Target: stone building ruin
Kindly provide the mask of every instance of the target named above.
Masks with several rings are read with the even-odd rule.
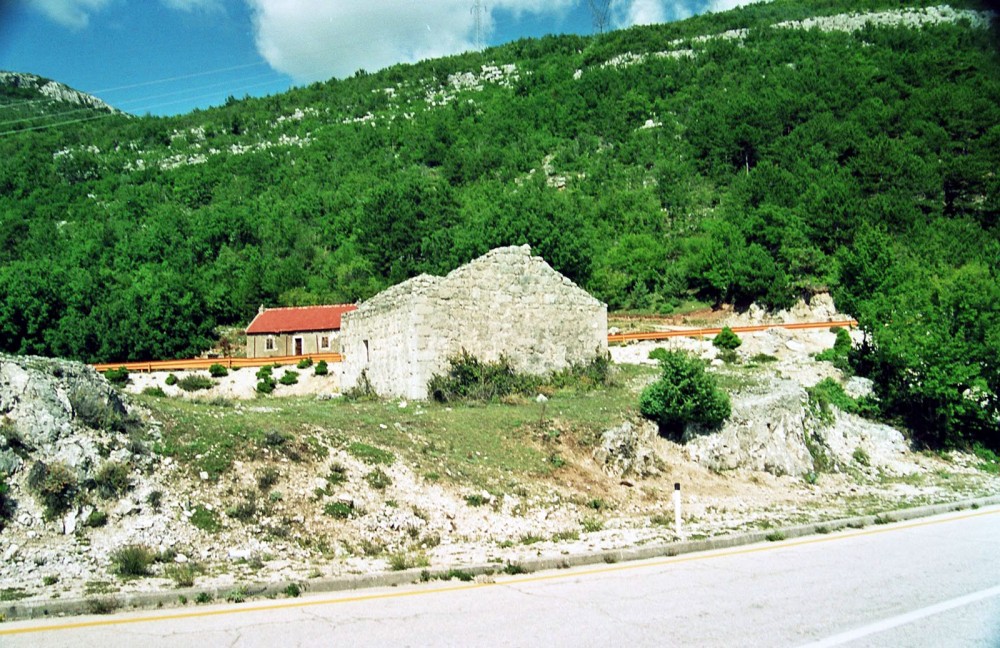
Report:
[[[359,305],[357,310],[344,314],[341,341],[344,354],[342,389],[356,387],[363,373],[379,395],[423,400],[428,396],[427,383],[433,375],[443,373],[450,358],[465,350],[483,361],[495,361],[503,353],[519,372],[542,374],[592,359],[596,353],[607,352],[607,307],[535,255],[526,245],[495,249],[442,277],[420,275],[390,288]]]

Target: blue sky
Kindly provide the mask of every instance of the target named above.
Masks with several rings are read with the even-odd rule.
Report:
[[[0,0],[0,69],[38,74],[95,95],[132,114],[172,115],[221,104],[229,96],[261,96],[332,77],[347,77],[359,69],[374,71],[398,62],[408,62],[465,51],[476,45],[474,0]],[[552,33],[593,33],[588,0],[480,0],[485,45]],[[611,0],[613,28],[678,19],[707,11],[720,11],[744,4],[749,0]]]

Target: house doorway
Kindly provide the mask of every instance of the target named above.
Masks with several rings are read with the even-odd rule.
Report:
[[[303,337],[293,337],[293,354],[297,356],[303,355]]]

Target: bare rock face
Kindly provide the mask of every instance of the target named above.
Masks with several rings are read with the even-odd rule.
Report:
[[[648,421],[637,422],[625,421],[622,425],[605,431],[601,437],[599,446],[595,449],[593,455],[595,460],[607,474],[621,477],[630,476],[645,477],[659,474],[654,446],[654,442],[658,434],[656,423]]]
[[[841,468],[852,465],[864,472],[876,472],[880,470],[894,474],[910,474],[916,470],[914,464],[907,460],[909,445],[901,432],[887,425],[872,421],[832,408],[833,422],[816,429],[816,436],[836,467]]]
[[[13,518],[19,527],[27,528],[45,524],[64,534],[72,534],[83,521],[99,470],[106,464],[117,463],[127,471],[120,488],[134,483],[134,476],[155,459],[147,454],[135,455],[134,451],[143,449],[142,443],[132,444],[132,434],[141,430],[141,422],[114,388],[92,368],[80,363],[36,357],[17,357],[0,355],[0,475],[8,485],[17,514]],[[40,493],[40,485],[55,474],[62,485],[56,505]],[[50,489],[55,481],[50,481],[44,490]]]
[[[768,472],[778,475],[791,474],[795,475],[804,474],[813,470],[813,460],[805,442],[807,394],[797,382],[783,381],[772,385],[767,393],[742,394],[733,399],[731,417],[718,432],[703,435],[693,428],[686,431],[686,453],[690,459],[716,472],[741,468]]]
[[[4,430],[0,437],[0,468],[10,475],[18,471],[26,458],[39,461],[60,461],[76,471],[82,478],[100,458],[97,447],[100,436],[123,432],[128,417],[125,405],[116,391],[93,369],[80,363],[33,357],[1,356],[0,361],[0,415]],[[79,434],[86,429],[90,434]]]

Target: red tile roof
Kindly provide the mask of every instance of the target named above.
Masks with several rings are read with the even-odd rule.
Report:
[[[340,330],[341,326],[341,317],[344,313],[355,310],[357,306],[353,304],[332,305],[267,309],[257,315],[246,329],[247,334],[275,334],[295,332]]]

